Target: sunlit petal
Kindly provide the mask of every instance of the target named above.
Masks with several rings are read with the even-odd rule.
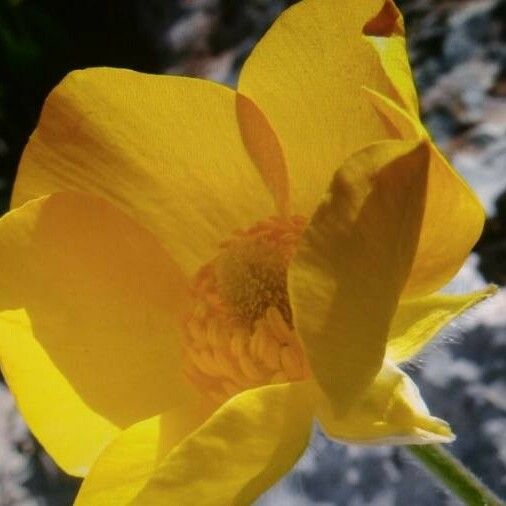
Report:
[[[397,10],[385,11],[385,0],[305,0],[284,11],[253,51],[241,71],[238,88],[241,93],[252,99],[267,116],[279,138],[288,162],[293,209],[299,214],[311,214],[326,190],[334,172],[348,155],[372,142],[393,137],[389,126],[374,114],[374,106],[360,90],[361,86],[366,85],[390,97],[411,110],[416,109],[416,97],[407,59],[402,31],[402,21]],[[375,18],[392,18],[392,31],[374,35],[378,31],[374,26],[367,31],[365,26]]]
[[[219,505],[224,504],[249,504],[280,477],[287,472],[304,450],[309,439],[313,417],[313,388],[305,383],[271,386],[244,392],[223,405],[213,416],[172,451],[167,452],[167,436],[163,428],[167,414],[141,422],[125,430],[103,453],[84,482],[75,506],[101,506],[131,504],[146,505],[187,504],[199,497],[199,504]]]
[[[14,396],[26,422],[44,447],[67,473],[83,477],[102,449],[118,432],[118,427],[95,412],[82,400],[65,377],[55,366],[51,359],[33,335],[31,324],[24,310],[0,311],[0,364],[4,377]]]
[[[21,161],[12,203],[15,207],[32,198],[60,190],[85,191],[105,198],[155,233],[187,273],[191,273],[213,255],[223,236],[256,220],[277,212],[263,179],[272,192],[285,191],[276,198],[279,208],[285,206],[287,185],[283,183],[283,156],[267,121],[256,107],[239,98],[233,90],[210,82],[195,79],[150,75],[117,69],[98,68],[70,73],[52,92],[45,103],[39,125],[29,141]],[[258,136],[248,135],[250,121],[258,131]],[[267,145],[271,154],[268,158],[259,155]],[[268,169],[262,164],[271,159],[278,161]]]
[[[290,469],[301,455],[308,444],[313,418],[313,403],[312,390],[306,382],[264,387],[243,392],[224,405],[201,427],[176,448],[161,462],[156,471],[133,503],[137,505],[187,504],[199,497],[199,504],[218,505],[232,504],[248,505]]]
[[[135,498],[155,472],[158,465],[171,449],[206,419],[208,415],[204,406],[199,403],[189,404],[185,407],[167,411],[163,414],[137,423],[124,431],[104,450],[100,457],[87,476],[76,499],[75,506],[94,506],[127,505]]]
[[[494,286],[475,292],[461,295],[436,294],[401,302],[392,321],[388,339],[386,356],[394,362],[402,362],[408,360],[421,351],[424,346],[446,325],[470,308],[497,292]]]

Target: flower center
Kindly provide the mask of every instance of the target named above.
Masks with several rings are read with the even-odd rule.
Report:
[[[310,373],[303,352],[293,328],[287,289],[287,269],[306,223],[303,217],[294,216],[288,219],[274,218],[261,222],[246,230],[236,232],[230,239],[222,244],[218,256],[200,269],[193,282],[192,293],[195,303],[194,309],[185,322],[185,369],[189,378],[199,389],[220,402],[243,390],[263,385],[300,380],[308,377]]]

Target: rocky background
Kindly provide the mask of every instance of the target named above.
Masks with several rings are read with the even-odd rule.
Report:
[[[114,1],[0,0],[0,212],[6,211],[12,181],[22,147],[35,124],[44,95],[71,69],[100,65],[122,66],[147,71],[201,76],[233,84],[238,71],[255,42],[290,1],[272,0],[135,0]],[[425,121],[438,143],[482,198],[489,216],[482,240],[449,290],[471,290],[491,281],[503,287],[506,282],[506,0],[398,0],[407,24],[411,57]],[[506,289],[502,288],[498,295],[444,331],[435,344],[409,367],[432,411],[450,422],[459,439],[449,448],[502,497],[506,497]],[[316,428],[311,446],[292,472],[258,501],[258,505],[407,505],[451,505],[459,503],[447,496],[403,450],[389,447],[370,449],[340,445],[327,441]],[[16,411],[5,385],[0,382],[0,506],[63,506],[71,504],[79,481],[63,475],[30,435]]]

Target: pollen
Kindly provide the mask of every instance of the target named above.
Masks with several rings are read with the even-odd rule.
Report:
[[[310,376],[309,368],[302,349],[293,327],[287,288],[287,270],[306,224],[303,218],[295,216],[288,219],[274,218],[260,222],[246,230],[238,231],[228,240],[221,245],[218,255],[210,262],[202,267],[193,281],[192,290],[194,309],[185,322],[185,370],[189,378],[202,392],[220,402],[243,390],[269,384],[301,380]]]

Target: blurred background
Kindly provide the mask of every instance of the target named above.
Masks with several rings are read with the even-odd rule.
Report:
[[[254,44],[283,9],[296,2],[277,0],[0,0],[0,214],[7,211],[11,188],[22,149],[35,126],[45,96],[66,73],[74,69],[102,65],[130,68],[147,72],[200,76],[234,85],[239,68]],[[450,290],[471,290],[491,281],[503,287],[506,282],[506,0],[397,0],[406,20],[411,60],[420,96],[424,121],[442,149],[479,194],[487,209],[488,217],[485,233]],[[407,369],[414,376],[433,413],[450,421],[459,439],[449,448],[499,495],[506,496],[506,290],[502,287],[498,295],[443,332],[439,340]],[[262,505],[435,505],[458,505],[431,481],[402,450],[389,447],[367,449],[330,443],[315,429],[311,446],[292,472],[257,502]],[[2,380],[0,384],[0,506],[63,506],[71,504],[79,482],[62,474],[27,431]]]

